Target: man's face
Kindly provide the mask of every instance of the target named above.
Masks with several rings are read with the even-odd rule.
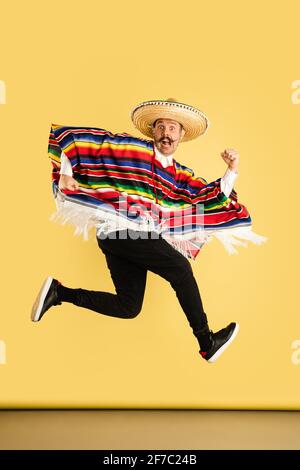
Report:
[[[170,155],[174,153],[180,141],[181,136],[184,134],[184,131],[179,123],[175,121],[168,119],[158,119],[155,123],[153,130],[153,138],[156,146],[159,151],[166,156]]]

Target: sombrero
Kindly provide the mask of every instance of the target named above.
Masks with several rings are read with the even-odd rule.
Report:
[[[157,119],[171,119],[177,121],[183,126],[185,133],[181,140],[182,142],[192,140],[205,133],[209,125],[209,122],[204,113],[194,107],[177,101],[170,98],[166,100],[147,101],[140,104],[133,109],[131,116],[134,125],[140,132],[149,137],[153,137],[152,132],[152,126]]]

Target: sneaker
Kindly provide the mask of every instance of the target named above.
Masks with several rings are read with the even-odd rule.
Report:
[[[228,326],[215,333],[211,332],[212,345],[208,351],[199,351],[201,355],[206,361],[211,363],[215,362],[232,342],[236,336],[239,330],[239,325],[236,323],[230,323]]]
[[[35,322],[40,320],[44,314],[48,309],[54,305],[59,305],[63,303],[58,300],[57,286],[61,283],[55,279],[49,276],[44,282],[36,299],[33,305],[31,315],[31,320]]]

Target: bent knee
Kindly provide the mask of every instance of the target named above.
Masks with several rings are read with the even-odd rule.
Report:
[[[142,306],[140,305],[133,305],[131,306],[126,306],[126,308],[124,310],[124,318],[128,319],[132,319],[136,317],[141,312]]]

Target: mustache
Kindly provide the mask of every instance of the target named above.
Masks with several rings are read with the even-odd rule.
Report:
[[[163,140],[167,140],[169,143],[170,144],[174,142],[174,140],[169,137],[161,137],[159,140],[159,142],[162,142]]]

